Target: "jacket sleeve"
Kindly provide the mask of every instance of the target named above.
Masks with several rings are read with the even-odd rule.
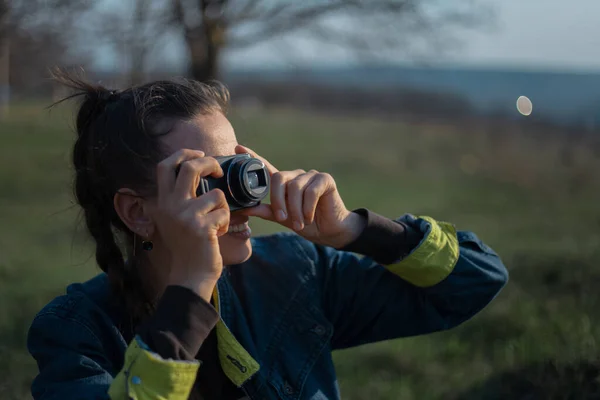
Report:
[[[114,370],[114,366],[95,332],[99,329],[88,324],[82,319],[59,312],[41,312],[34,320],[28,334],[28,349],[37,362],[39,372],[32,385],[32,395],[35,400],[101,399],[124,400],[176,400],[189,398],[200,363],[193,358],[200,346],[218,319],[218,315],[212,306],[187,289],[180,287],[168,287],[161,300],[153,317],[139,329],[138,333],[127,348],[122,370]]]
[[[394,221],[362,209],[362,213],[369,221],[366,229],[356,242],[341,250],[311,244],[314,260],[321,277],[321,295],[323,308],[334,329],[332,346],[335,350],[383,340],[419,335],[452,328],[469,319],[482,309],[497,295],[508,279],[508,273],[498,255],[472,232],[455,230],[453,225],[440,222],[428,217],[417,218],[408,215]]]

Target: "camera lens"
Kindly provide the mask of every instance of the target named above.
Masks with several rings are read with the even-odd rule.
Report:
[[[248,187],[251,189],[256,189],[259,185],[259,179],[258,175],[256,171],[250,171],[252,172],[248,172],[247,176],[248,180]]]
[[[259,201],[267,195],[269,182],[267,170],[263,163],[257,159],[251,158],[242,165],[241,170],[241,189],[247,199],[251,201]]]
[[[246,207],[255,205],[268,195],[270,181],[268,172],[263,162],[248,155],[238,155],[231,161],[231,165],[227,172],[227,177],[228,187],[232,197],[239,206]]]

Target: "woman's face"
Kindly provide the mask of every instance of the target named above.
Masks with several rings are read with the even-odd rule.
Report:
[[[188,122],[177,122],[172,131],[163,137],[163,142],[170,154],[182,149],[202,150],[208,156],[225,156],[235,154],[235,148],[238,143],[232,126],[225,116],[219,112],[199,116]],[[236,234],[231,230],[241,230],[242,226],[248,223],[248,217],[234,213],[230,216],[230,232],[220,237],[219,242],[224,265],[238,264],[247,260],[252,252],[250,240],[242,235]]]

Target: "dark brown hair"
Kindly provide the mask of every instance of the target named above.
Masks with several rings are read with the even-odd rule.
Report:
[[[114,208],[113,201],[116,192],[122,188],[130,188],[144,196],[152,196],[156,192],[155,181],[156,165],[167,156],[159,138],[169,132],[175,121],[188,120],[198,115],[217,111],[225,114],[229,101],[229,94],[226,88],[218,82],[204,83],[186,79],[180,79],[157,81],[121,90],[111,90],[97,84],[88,83],[78,75],[55,69],[52,74],[54,80],[75,91],[60,102],[75,98],[80,100],[76,118],[76,140],[73,147],[72,160],[75,172],[74,191],[76,201],[82,207],[87,227],[96,244],[95,256],[99,267],[108,274],[113,289],[124,301],[134,319],[140,318],[152,310],[151,302],[144,293],[143,282],[139,273],[139,262],[134,255],[134,235],[120,219]]]

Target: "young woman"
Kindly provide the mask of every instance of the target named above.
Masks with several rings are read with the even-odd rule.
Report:
[[[340,399],[332,356],[332,350],[448,329],[469,319],[488,304],[507,282],[507,272],[499,257],[474,234],[427,217],[404,216],[393,221],[365,209],[347,211],[332,176],[312,170],[280,171],[263,159],[271,175],[271,203],[230,213],[224,194],[218,189],[196,196],[200,177],[220,177],[224,172],[213,157],[244,153],[260,157],[250,149],[238,144],[232,127],[225,115],[229,96],[224,86],[184,80],[159,81],[121,91],[112,91],[62,75],[58,79],[75,89],[82,100],[76,122],[77,138],[73,150],[76,198],[84,212],[87,226],[96,243],[96,260],[103,272],[86,283],[70,285],[66,295],[56,298],[36,316],[29,331],[28,346],[40,369],[31,389],[36,400],[101,399]],[[249,216],[276,222],[295,231],[251,239]]]

